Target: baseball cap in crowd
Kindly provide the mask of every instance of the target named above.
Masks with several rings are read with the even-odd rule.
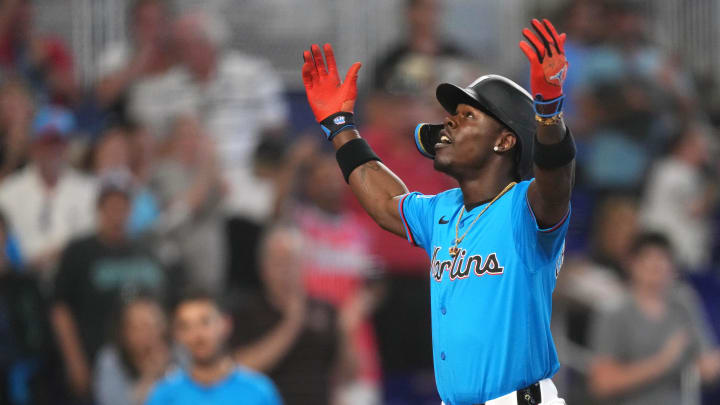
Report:
[[[131,173],[124,169],[113,169],[100,175],[99,180],[98,206],[102,204],[108,196],[118,194],[123,195],[129,199],[132,195],[133,183],[133,179]]]
[[[75,120],[70,110],[61,107],[49,106],[44,106],[37,110],[34,119],[32,127],[32,140],[35,141],[50,139],[67,140],[72,132],[75,128]]]

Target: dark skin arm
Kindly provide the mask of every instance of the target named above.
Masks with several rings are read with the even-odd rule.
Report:
[[[406,237],[404,226],[398,208],[399,199],[409,191],[403,182],[383,164],[377,161],[370,161],[356,168],[349,177],[349,184],[354,194],[364,209],[373,219],[376,223],[384,229],[402,237]],[[337,135],[332,141],[336,150],[352,139],[361,138],[357,130],[346,130]]]
[[[333,50],[329,44],[325,44],[323,48],[327,64],[323,59],[323,55],[318,45],[312,44],[310,51],[303,51],[304,64],[302,70],[303,81],[310,106],[318,122],[339,111],[352,113],[357,95],[357,73],[361,66],[360,62],[353,64],[348,71],[344,83],[340,81]],[[404,237],[404,227],[398,211],[398,198],[408,192],[402,181],[381,163],[371,160],[355,168],[350,175],[348,181],[353,192],[363,207],[378,225],[391,232]],[[352,140],[361,137],[355,129],[347,129],[333,136],[332,142],[336,150]]]
[[[527,42],[523,41],[518,44],[530,61],[531,71],[531,93],[546,101],[561,100],[562,86],[568,66],[564,51],[565,34],[558,34],[550,21],[533,19],[531,23],[535,33],[527,28],[523,29],[523,35]],[[574,178],[574,160],[564,166],[548,170],[534,166],[535,180],[528,190],[528,198],[539,226],[544,228],[553,226],[563,219],[568,211],[571,191]],[[545,145],[556,144],[563,140],[567,130],[561,116],[553,126],[538,122],[536,135],[539,143]],[[537,112],[544,115],[556,113],[557,104],[536,104]]]
[[[374,221],[384,229],[402,237],[406,237],[404,226],[398,210],[398,200],[409,191],[404,183],[382,163],[372,160],[356,168],[349,177],[349,184],[355,196]],[[549,170],[534,168],[535,180],[528,189],[528,199],[540,227],[550,227],[562,220],[568,210],[575,166],[574,161],[560,168]],[[538,124],[538,142],[545,144],[559,143],[563,138],[567,128],[561,120],[559,124],[547,126]],[[357,130],[348,130],[337,135],[332,141],[336,150],[352,139],[361,138]]]
[[[539,226],[545,228],[553,226],[562,220],[568,211],[572,187],[574,179],[575,160],[560,168],[548,170],[542,169],[535,165],[534,170],[535,180],[528,189],[528,199],[532,208]],[[537,124],[537,137],[540,144],[556,144],[562,140],[567,130],[562,119],[558,124],[552,125]]]

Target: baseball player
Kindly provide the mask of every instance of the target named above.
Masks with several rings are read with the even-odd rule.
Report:
[[[551,297],[562,261],[568,222],[575,153],[574,141],[562,118],[563,95],[562,86],[568,67],[563,48],[565,34],[559,35],[549,21],[532,20],[534,32],[526,28],[522,32],[527,42],[519,42],[530,63],[532,96],[512,81],[496,74],[480,77],[465,89],[446,83],[438,85],[436,97],[449,115],[441,125],[420,124],[414,133],[419,151],[434,160],[434,168],[453,177],[460,186],[434,196],[411,192],[380,160],[356,130],[353,117],[359,63],[353,64],[341,84],[331,46],[324,45],[326,64],[318,44],[305,51],[302,77],[310,106],[328,140],[333,143],[342,173],[365,210],[382,227],[425,249],[430,258],[431,310],[434,365],[438,392],[445,405],[485,404],[490,405],[563,405],[550,378],[558,371],[559,363],[550,330]]]

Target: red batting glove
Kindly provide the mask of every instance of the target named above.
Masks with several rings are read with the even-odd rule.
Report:
[[[317,121],[321,122],[326,118],[338,112],[352,113],[357,95],[357,73],[361,66],[359,62],[354,63],[347,72],[344,83],[340,82],[333,50],[330,44],[324,44],[325,57],[327,61],[327,70],[319,45],[313,44],[310,51],[303,51],[304,63],[302,69],[302,76],[309,104]]]
[[[537,35],[527,28],[522,29],[522,34],[528,42],[520,41],[519,46],[525,54],[530,62],[530,73],[531,91],[534,98],[546,101],[557,99],[563,95],[562,86],[567,74],[568,64],[564,51],[564,45],[566,37],[564,33],[559,35],[550,21],[544,19],[542,23],[536,19],[532,19],[532,27],[536,30]]]

